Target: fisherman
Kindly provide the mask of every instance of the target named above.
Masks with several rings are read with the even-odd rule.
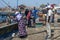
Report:
[[[51,38],[51,26],[50,28],[51,19],[52,15],[51,17],[52,13],[53,15],[52,8],[50,5],[46,8],[48,9],[47,17],[46,24],[47,32],[48,38]]]
[[[27,16],[29,12],[29,9],[25,9],[26,21],[27,26],[29,27],[28,22]]]
[[[35,6],[34,9],[33,8],[32,13],[33,23],[35,26],[36,17],[37,19],[37,13],[38,11]]]
[[[47,18],[48,22],[51,22],[52,18],[51,20],[53,12],[52,9],[52,7],[50,5],[46,8],[48,8]]]
[[[29,10],[28,14],[27,14],[28,26],[31,27],[31,10]]]
[[[46,26],[46,21],[48,9],[47,8],[43,8],[42,12],[45,16],[44,15],[45,19],[45,24]]]

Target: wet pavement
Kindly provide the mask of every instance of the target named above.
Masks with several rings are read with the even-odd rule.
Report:
[[[22,39],[18,37],[18,31],[17,33],[13,39],[12,36],[10,35],[11,36],[4,39],[2,38],[2,39],[0,39],[0,40],[60,40],[60,24],[57,25],[56,21],[55,24],[51,24],[51,28],[54,32],[52,32],[53,36],[50,39],[47,38],[47,33],[46,33],[46,26],[38,27],[37,28],[27,28],[28,36],[27,38]],[[57,16],[56,16],[57,17]],[[55,27],[54,27],[55,26]],[[47,38],[47,39],[46,38]]]
[[[18,32],[15,34],[15,37],[13,39],[11,35],[11,36],[4,39],[0,39],[0,40],[60,40],[60,26],[57,25],[56,27],[55,24],[52,23],[51,26],[53,36],[49,39],[47,38],[47,33],[46,33],[46,26],[38,27],[37,28],[31,28],[29,27],[29,28],[27,28],[28,37],[27,38],[22,39],[18,37],[19,33]],[[55,27],[54,26],[55,26]]]
[[[24,39],[22,39],[18,37],[13,38],[12,40],[41,40],[39,39],[44,40],[45,40],[46,32],[45,31],[45,27],[40,27],[38,28],[29,28],[27,29],[28,35],[28,37]],[[43,38],[42,39],[42,37],[43,37]]]
[[[17,36],[11,39],[14,40],[60,40],[60,27],[53,27],[54,25],[52,23],[51,28],[54,32],[52,32],[53,36],[52,37],[48,39],[49,38],[46,39],[47,36],[46,31],[46,26],[35,28],[27,28],[28,36],[27,38],[23,39],[22,39]],[[17,33],[16,35],[18,35]]]

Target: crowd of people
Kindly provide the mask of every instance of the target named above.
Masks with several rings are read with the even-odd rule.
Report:
[[[45,21],[44,24],[47,25],[47,33],[48,33],[48,37],[50,38],[51,37],[51,29],[50,26],[48,26],[52,22],[54,23],[54,11],[53,11],[53,8],[51,6],[49,6],[40,11],[40,10],[37,10],[35,7],[32,10],[31,9],[23,9],[22,11],[21,10],[17,10],[15,11],[15,18],[13,19],[18,22],[18,30],[19,30],[19,36],[20,38],[24,38],[27,37],[26,25],[27,27],[32,27],[35,26],[35,23],[36,23],[36,18],[38,18],[39,17],[39,20]],[[14,18],[12,16],[10,17],[12,19]],[[41,17],[43,16],[43,19],[40,18]],[[43,20],[44,19],[44,20]],[[48,23],[49,23],[49,24]],[[48,30],[49,29],[49,30]]]
[[[26,25],[27,27],[31,27],[32,26],[32,27],[36,25],[35,24],[36,14],[38,10],[35,9],[35,6],[33,10],[27,9],[22,11],[16,10],[15,15],[15,19],[16,19],[18,23],[18,27],[19,33],[20,38],[24,38],[27,37]],[[31,19],[33,19],[32,22],[31,24]],[[33,24],[33,26],[31,25]]]

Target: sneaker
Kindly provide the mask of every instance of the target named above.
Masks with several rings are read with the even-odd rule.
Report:
[[[13,32],[12,37],[15,37],[15,33],[14,34]]]

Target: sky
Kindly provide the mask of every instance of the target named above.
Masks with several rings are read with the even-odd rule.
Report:
[[[40,4],[45,4],[50,3],[51,4],[55,3],[56,4],[60,4],[60,0],[18,0],[18,5],[23,4],[29,6],[37,6],[35,7],[42,5]],[[17,5],[17,0],[3,0],[10,5],[12,7],[16,7]],[[2,0],[0,0],[0,7],[4,7],[7,6]]]

